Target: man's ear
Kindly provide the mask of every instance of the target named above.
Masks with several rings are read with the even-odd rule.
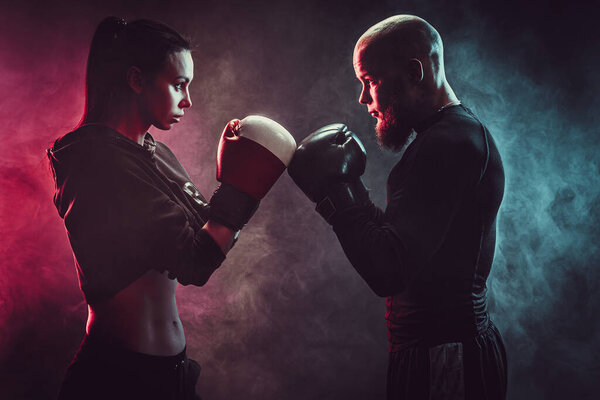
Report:
[[[134,92],[138,94],[142,91],[144,84],[144,79],[142,75],[141,71],[138,67],[132,66],[127,70],[127,81],[128,85]]]
[[[421,82],[424,78],[424,70],[423,65],[420,60],[416,59],[417,58],[413,58],[409,60],[408,69],[408,75],[411,82],[417,83]]]

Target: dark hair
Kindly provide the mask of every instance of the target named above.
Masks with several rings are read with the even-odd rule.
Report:
[[[96,122],[104,116],[110,103],[117,101],[119,96],[126,92],[128,87],[126,78],[128,68],[136,65],[146,76],[151,76],[161,71],[165,65],[170,54],[185,50],[190,50],[190,43],[172,28],[160,22],[149,20],[138,20],[128,23],[122,19],[114,17],[107,17],[100,22],[93,37],[87,62],[86,81],[86,100],[82,123]]]

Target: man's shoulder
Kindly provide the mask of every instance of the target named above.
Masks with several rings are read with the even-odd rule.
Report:
[[[485,128],[482,122],[466,107],[461,104],[443,111],[443,115],[428,131],[428,136],[433,136],[439,140],[458,141],[470,140],[475,136],[480,136]]]
[[[423,133],[423,140],[422,147],[437,147],[448,150],[459,149],[471,153],[479,153],[485,151],[485,142],[484,137],[486,128],[478,118],[467,108],[461,105],[459,105],[447,110],[443,110],[444,114],[437,123],[431,126],[427,131]]]

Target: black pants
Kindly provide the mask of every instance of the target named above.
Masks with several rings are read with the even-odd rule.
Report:
[[[496,327],[491,323],[487,330],[468,340],[431,346],[415,346],[389,354],[387,381],[387,400],[502,400],[506,399],[507,375],[506,353],[501,337]]]
[[[195,393],[195,386],[200,373],[200,365],[194,360],[187,358],[185,349],[179,354],[167,357],[147,355],[129,350],[86,335],[74,359],[68,368],[62,384],[58,398],[60,400],[83,399],[90,400],[101,399],[123,399],[200,400],[199,396]]]

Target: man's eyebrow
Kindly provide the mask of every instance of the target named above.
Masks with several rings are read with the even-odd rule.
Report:
[[[189,77],[180,75],[181,76],[178,76],[174,79],[183,79],[188,83],[190,82],[190,78]]]

